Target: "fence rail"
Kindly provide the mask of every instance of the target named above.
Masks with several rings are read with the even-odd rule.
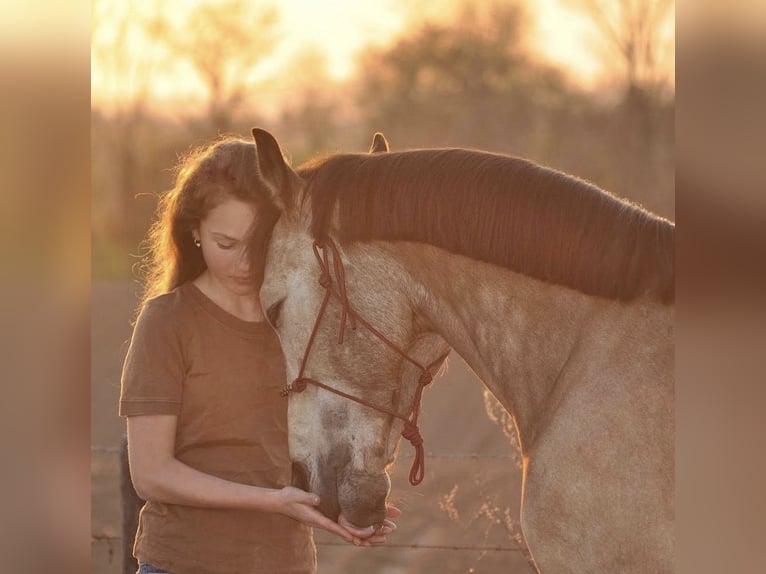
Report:
[[[476,453],[440,453],[426,452],[425,454],[428,458],[438,460],[447,460],[451,459],[464,460],[506,460],[510,462],[517,460],[519,458],[512,455],[499,455],[501,454],[492,455]],[[119,454],[120,450],[119,447],[107,446],[92,446],[90,452],[100,454]],[[406,453],[400,453],[396,459],[410,459],[414,458],[414,454],[408,452]]]
[[[517,546],[513,547],[495,546],[471,546],[449,545],[419,544],[410,544],[390,543],[386,542],[385,548],[389,548],[425,550],[441,550],[464,551],[497,552],[523,552],[524,548]],[[91,543],[105,542],[111,546],[112,543],[118,543],[122,541],[122,536],[98,534],[91,534]],[[350,543],[329,541],[315,541],[316,546],[349,546]]]

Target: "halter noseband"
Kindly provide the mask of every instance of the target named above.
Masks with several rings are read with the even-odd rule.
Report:
[[[349,303],[346,291],[345,272],[337,246],[330,238],[314,241],[313,250],[321,270],[319,282],[326,291],[304,354],[298,377],[281,391],[281,396],[288,396],[291,392],[300,393],[306,389],[307,384],[311,384],[378,411],[399,419],[405,423],[401,435],[415,447],[415,457],[409,475],[409,480],[412,485],[418,485],[424,478],[424,458],[423,439],[418,427],[418,419],[423,390],[433,379],[433,369],[442,363],[449,353],[442,356],[432,363],[425,367],[404,352],[354,311]],[[357,321],[384,343],[421,371],[412,405],[411,414],[407,416],[333,388],[319,381],[304,376],[309,355],[330,297],[337,297],[342,309],[338,343],[343,343],[345,333],[346,321],[350,321],[352,329],[356,329]],[[332,251],[332,262],[337,290],[334,288],[328,251]]]

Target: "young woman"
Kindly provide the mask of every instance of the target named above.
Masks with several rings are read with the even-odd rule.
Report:
[[[278,394],[286,379],[278,340],[265,319],[257,295],[262,278],[266,241],[277,215],[257,181],[253,143],[227,138],[187,158],[179,171],[175,187],[161,201],[158,219],[149,233],[150,260],[145,294],[123,370],[119,412],[127,418],[130,470],[137,493],[147,502],[141,511],[134,549],[141,573],[313,573],[317,566],[311,527],[321,527],[357,545],[381,544],[396,525],[387,520],[379,529],[358,530],[341,517],[337,524],[317,511],[318,496],[290,486],[290,463],[287,446],[286,401]],[[391,507],[390,518],[400,513]]]

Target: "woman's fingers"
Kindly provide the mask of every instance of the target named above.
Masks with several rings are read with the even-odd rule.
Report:
[[[386,536],[397,529],[396,523],[388,519],[384,519],[382,523],[364,528],[359,528],[349,521],[341,514],[338,519],[338,523],[355,537],[364,540],[369,540],[375,536]],[[394,514],[399,515],[398,509],[395,509]]]
[[[341,524],[345,529],[349,531],[352,535],[361,539],[366,539],[375,534],[376,530],[375,526],[371,526],[364,528],[358,528],[346,522]]]
[[[387,518],[395,518],[399,517],[402,513],[402,512],[398,507],[392,506],[387,506],[387,510],[386,515]]]
[[[363,541],[365,546],[381,545],[385,543],[387,538],[386,534],[381,531],[378,531],[373,535]]]
[[[342,538],[347,542],[360,546],[366,546],[370,544],[364,544],[364,540],[370,537],[374,532],[374,528],[362,529],[356,528],[347,521],[341,520],[337,523],[326,517],[314,507],[320,503],[319,495],[289,486],[282,489],[283,499],[287,499],[287,505],[293,509],[287,513],[292,517],[311,526],[323,529]]]
[[[381,527],[379,531],[386,534],[394,531],[397,529],[397,525],[393,522],[387,519],[386,518],[383,522]]]
[[[291,489],[295,501],[305,505],[306,516],[304,521],[334,534],[353,544],[366,547],[385,544],[387,535],[396,530],[397,525],[388,518],[395,518],[401,515],[401,510],[393,506],[387,507],[386,518],[378,525],[373,525],[362,529],[349,522],[341,513],[337,523],[326,517],[314,507],[319,503],[319,497],[315,494],[296,489]]]
[[[359,539],[346,529],[337,523],[334,522],[312,508],[313,514],[314,512],[313,521],[315,525],[341,537],[347,542],[356,544],[359,540]]]
[[[315,506],[319,504],[320,500],[319,496],[313,493],[302,490],[291,486],[286,486],[282,490],[290,499],[293,502]]]

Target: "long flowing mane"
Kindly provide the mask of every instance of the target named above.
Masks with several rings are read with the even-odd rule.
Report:
[[[307,195],[312,205],[312,234],[318,238],[334,232],[342,243],[377,240],[421,242],[593,295],[626,301],[646,294],[667,303],[674,301],[674,224],[579,179],[520,158],[464,149],[428,149],[380,154],[337,154],[302,165],[297,172],[309,182]]]

